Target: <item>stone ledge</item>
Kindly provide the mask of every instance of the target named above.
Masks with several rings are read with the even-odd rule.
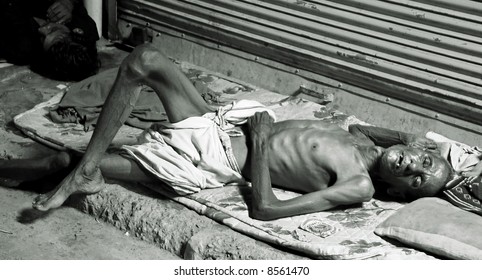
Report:
[[[89,195],[76,195],[71,197],[67,204],[108,223],[123,231],[140,239],[154,244],[177,255],[186,259],[211,259],[242,260],[265,259],[269,260],[286,259],[309,259],[302,256],[276,248],[263,242],[247,236],[233,230],[193,211],[178,203],[142,186],[123,184],[106,184],[105,188],[97,194]]]

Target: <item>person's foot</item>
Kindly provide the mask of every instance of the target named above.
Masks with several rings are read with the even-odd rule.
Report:
[[[0,176],[4,180],[12,182],[16,182],[16,184],[12,184],[13,188],[24,182],[31,182],[48,177],[60,171],[68,170],[75,158],[68,152],[63,151],[61,152],[57,152],[39,159],[0,159]]]
[[[57,172],[66,168],[71,164],[72,156],[68,152],[62,151],[57,154],[50,156],[45,159],[47,164],[46,163],[49,173],[53,173]]]
[[[78,167],[71,173],[53,190],[45,194],[40,195],[35,198],[32,205],[36,209],[42,211],[47,211],[51,209],[60,207],[71,194],[92,194],[100,191],[104,186],[104,180],[99,168],[95,168],[90,172],[86,172],[86,167]]]

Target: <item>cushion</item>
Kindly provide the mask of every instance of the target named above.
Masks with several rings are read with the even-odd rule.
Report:
[[[411,203],[405,206],[396,212],[375,228],[375,233],[380,236],[396,239],[402,243],[417,249],[452,259],[482,259],[482,217],[472,213],[459,209],[448,202],[438,198],[422,198]]]

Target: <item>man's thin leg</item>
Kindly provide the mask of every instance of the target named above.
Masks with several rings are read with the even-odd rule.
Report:
[[[115,82],[106,100],[96,126],[95,130],[87,148],[86,152],[78,165],[53,191],[38,197],[34,200],[33,207],[43,211],[58,207],[72,194],[77,193],[91,194],[100,191],[103,185],[103,178],[99,168],[102,157],[109,145],[120,128],[124,124],[135,105],[139,95],[141,85],[145,84],[154,89],[162,101],[170,122],[177,122],[191,116],[202,115],[210,110],[208,106],[199,95],[186,77],[164,56],[155,49],[146,45],[137,48],[122,62]]]
[[[0,160],[0,177],[17,180],[28,181],[33,181],[52,174],[68,167],[71,161],[71,156],[66,152],[61,152],[43,158],[35,159],[22,159]]]
[[[147,171],[141,167],[138,163],[131,159],[122,156],[118,154],[108,154],[103,157],[101,161],[100,168],[102,174],[104,178],[113,180],[144,183],[151,182],[155,182],[159,180],[156,178]]]
[[[116,134],[131,112],[137,100],[140,90],[137,74],[133,72],[129,65],[124,61],[120,67],[114,84],[106,100],[86,152],[77,166],[55,189],[48,193],[38,196],[33,203],[34,208],[44,211],[61,206],[70,195],[76,193],[94,193],[100,191],[103,186],[103,179],[99,169],[100,160]]]

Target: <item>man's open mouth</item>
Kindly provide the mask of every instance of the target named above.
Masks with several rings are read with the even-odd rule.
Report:
[[[402,164],[404,159],[404,155],[403,152],[401,153],[400,154],[397,161],[396,160],[395,166],[398,170]]]

